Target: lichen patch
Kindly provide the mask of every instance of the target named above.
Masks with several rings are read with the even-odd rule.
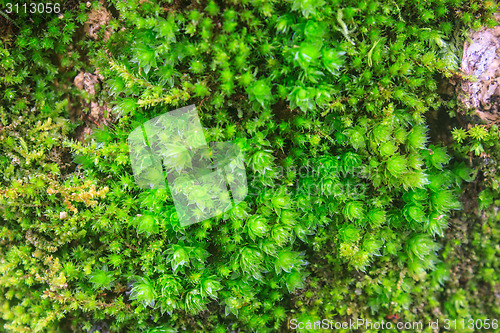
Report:
[[[467,75],[475,76],[478,80],[466,80],[462,81],[461,88],[463,92],[460,98],[465,107],[469,109],[474,109],[477,116],[488,123],[498,120],[500,105],[500,25],[493,28],[487,28],[474,32],[464,46],[461,68],[462,72]]]

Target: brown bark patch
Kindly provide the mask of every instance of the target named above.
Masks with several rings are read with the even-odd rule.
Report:
[[[98,127],[102,127],[102,125],[107,125],[112,121],[109,119],[110,113],[109,114],[110,109],[107,103],[100,103],[95,100],[96,90],[98,91],[101,83],[104,78],[98,71],[93,72],[95,73],[81,72],[74,78],[74,83],[77,88],[88,93],[93,100],[89,101],[83,100],[81,102],[82,106],[82,110],[86,110],[86,112],[79,112],[79,118],[85,123],[76,130],[76,139],[84,143],[86,137],[92,134],[92,129],[93,125],[97,125]]]
[[[107,10],[103,5],[98,9],[92,9],[88,15],[88,18],[84,25],[84,32],[89,36],[94,39],[98,39],[98,34],[102,28],[107,26],[112,17],[111,12]],[[103,40],[107,40],[111,34],[110,30],[105,28]],[[91,5],[88,1],[87,6]],[[103,4],[103,2],[100,3]]]

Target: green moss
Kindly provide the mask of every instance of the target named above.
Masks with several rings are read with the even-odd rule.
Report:
[[[93,332],[99,329],[117,332],[149,332],[250,330],[261,332],[282,330],[294,318],[304,322],[322,319],[364,318],[376,321],[395,313],[408,322],[496,316],[499,308],[493,290],[497,284],[497,214],[493,207],[498,204],[497,126],[481,125],[448,133],[458,144],[430,143],[426,115],[435,111],[452,113],[457,103],[437,94],[438,80],[457,73],[459,48],[468,30],[489,21],[497,6],[489,2],[450,1],[442,2],[243,1],[182,3],[177,1],[111,1],[107,4],[115,16],[96,40],[77,32],[99,2],[64,8],[63,16],[37,15],[31,24],[27,14],[20,14],[15,21],[18,26],[0,42],[0,143],[2,176],[0,190],[0,289],[1,321],[6,331]],[[230,211],[189,227],[181,227],[169,190],[145,190],[134,184],[126,138],[135,127],[156,116],[189,104],[197,105],[207,141],[234,141],[245,155],[249,189],[248,199]],[[74,110],[88,103],[109,103],[108,121],[83,142],[74,139],[78,125],[90,126],[90,117]],[[79,70],[93,72],[97,67],[104,79],[94,96],[70,87]],[[485,179],[479,183],[479,207],[485,214],[481,219],[466,200],[463,205],[457,199],[472,188],[466,186],[478,172]],[[479,157],[467,166],[468,153]],[[477,275],[457,275],[472,270]]]

